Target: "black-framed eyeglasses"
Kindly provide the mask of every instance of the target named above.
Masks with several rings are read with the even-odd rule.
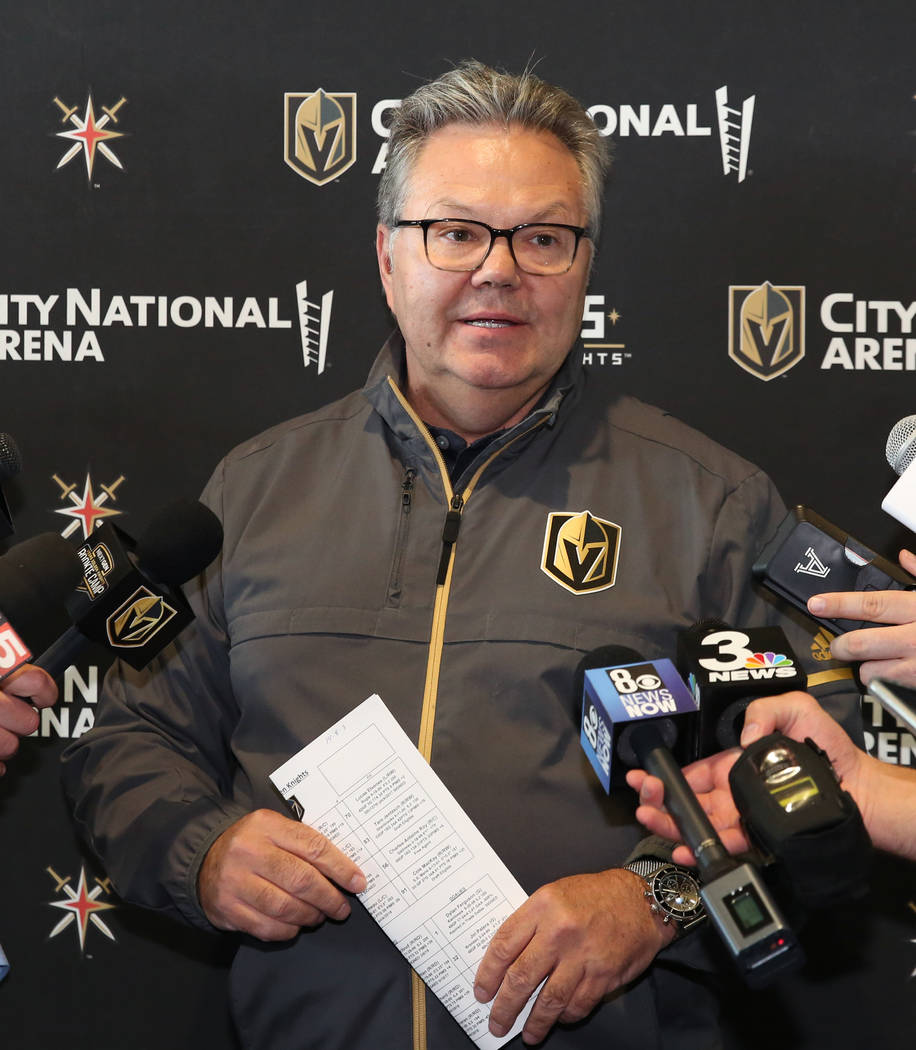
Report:
[[[587,235],[584,227],[558,223],[523,223],[508,229],[494,228],[481,221],[456,218],[397,220],[395,227],[418,227],[422,229],[427,260],[433,267],[448,271],[474,271],[484,264],[498,237],[506,237],[512,258],[519,269],[532,275],[558,275],[567,272],[573,264],[580,240]]]

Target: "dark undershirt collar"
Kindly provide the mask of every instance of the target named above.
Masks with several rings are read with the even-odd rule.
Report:
[[[464,438],[449,429],[424,423],[443,457],[451,481],[453,481],[461,475],[464,470],[486,447],[506,431],[500,430],[482,437],[469,444]]]
[[[423,422],[442,455],[451,481],[460,478],[465,469],[493,442],[512,428],[503,428],[469,443],[459,435],[448,428],[436,426]],[[556,377],[531,411],[535,411],[543,406],[551,394],[556,380]]]

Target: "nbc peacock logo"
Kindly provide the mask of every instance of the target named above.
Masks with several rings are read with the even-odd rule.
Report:
[[[770,668],[777,669],[794,667],[793,661],[784,654],[769,651],[753,653],[747,658],[744,666],[748,669],[755,669]]]

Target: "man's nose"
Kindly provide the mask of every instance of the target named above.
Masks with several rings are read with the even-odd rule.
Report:
[[[520,281],[520,271],[514,259],[507,235],[503,234],[496,237],[487,256],[484,261],[471,275],[472,284],[479,285],[488,283],[503,286],[516,286]]]

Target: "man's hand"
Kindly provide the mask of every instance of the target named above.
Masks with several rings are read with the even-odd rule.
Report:
[[[651,913],[644,895],[645,883],[638,875],[620,868],[602,872],[565,878],[541,887],[497,930],[477,971],[474,993],[479,1002],[489,1002],[495,996],[490,1015],[490,1032],[499,1037],[508,1032],[535,989],[547,978],[525,1025],[522,1038],[527,1044],[542,1041],[556,1021],[575,1022],[587,1016],[603,997],[640,975],[675,932]]]
[[[366,889],[366,879],[358,867],[329,840],[311,828],[270,810],[258,810],[240,819],[217,838],[206,855],[197,880],[200,904],[211,923],[219,929],[244,932],[266,941],[291,939],[304,927],[318,926],[327,918],[343,921],[350,913],[350,904],[338,887],[356,894]]]
[[[40,718],[35,708],[49,707],[57,700],[58,690],[52,678],[44,670],[27,665],[0,682],[0,760],[12,758],[18,750],[20,737],[29,735],[38,729]],[[0,761],[0,776],[6,773],[6,763]]]
[[[916,591],[891,590],[827,593],[814,596],[808,602],[808,609],[812,614],[833,619],[865,620],[892,626],[859,629],[842,634],[831,643],[831,651],[836,659],[861,662],[859,674],[865,685],[874,677],[884,678],[911,687],[916,687]],[[900,566],[916,577],[916,555],[903,549],[899,556]]]

